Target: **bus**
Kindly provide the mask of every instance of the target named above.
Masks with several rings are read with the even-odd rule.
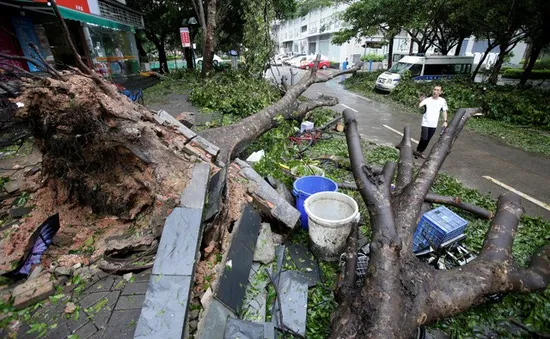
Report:
[[[474,57],[460,56],[448,56],[432,55],[430,56],[404,56],[388,70],[381,74],[377,79],[375,85],[375,89],[388,92],[393,90],[397,85],[400,79],[400,75],[407,71],[411,71],[412,80],[427,81],[450,78],[458,76],[466,76],[471,74],[473,65]]]

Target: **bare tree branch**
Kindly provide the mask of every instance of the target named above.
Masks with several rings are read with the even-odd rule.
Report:
[[[398,165],[398,172],[396,180],[396,194],[400,194],[404,187],[410,183],[412,179],[413,175],[413,157],[412,146],[410,136],[410,128],[408,125],[404,127],[404,134],[402,140],[400,144],[400,155]]]
[[[399,204],[396,208],[401,211],[403,218],[399,223],[410,233],[414,232],[416,225],[415,221],[418,215],[419,209],[431,187],[439,170],[448,154],[456,137],[458,136],[467,120],[473,115],[482,111],[478,108],[467,109],[461,108],[456,113],[448,126],[446,131],[438,140],[433,147],[428,157],[421,167],[415,180],[405,188],[399,200]]]
[[[41,54],[39,49],[34,43],[30,42],[29,45],[33,50],[41,62],[48,72],[49,73],[55,78],[59,80],[64,80],[64,79],[60,73],[50,65],[48,63],[43,57]]]
[[[80,68],[83,73],[87,74],[91,74],[94,72],[88,68],[84,63],[75,46],[71,39],[69,30],[58,8],[57,4],[55,0],[49,0],[56,16],[61,26],[62,31],[65,38],[69,46],[69,47],[75,58],[77,67]]]
[[[469,203],[463,202],[460,197],[441,196],[431,193],[426,195],[424,201],[426,202],[442,204],[456,207],[469,212],[481,218],[486,219],[490,219],[494,216],[492,212],[480,207],[474,205]]]
[[[318,98],[314,100],[309,100],[299,105],[298,108],[294,114],[295,116],[300,117],[316,108],[326,106],[332,106],[337,105],[339,101],[336,97],[328,96],[323,95]]]
[[[480,254],[482,258],[498,261],[510,260],[512,255],[512,245],[523,210],[521,206],[521,200],[519,196],[513,193],[508,193],[500,196],[498,203],[497,212],[491,223],[490,227],[486,235],[484,244]]]

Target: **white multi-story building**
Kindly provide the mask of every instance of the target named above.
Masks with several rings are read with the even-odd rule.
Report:
[[[279,53],[321,54],[327,57],[330,61],[341,62],[348,58],[352,61],[354,55],[362,55],[371,53],[384,55],[389,52],[387,44],[380,44],[383,40],[382,34],[378,34],[359,41],[354,40],[340,45],[336,45],[331,42],[334,33],[345,28],[345,22],[340,19],[340,15],[348,7],[347,3],[314,10],[305,16],[298,18],[281,22],[274,23],[273,28],[274,38],[278,44],[278,48]],[[395,37],[394,42],[394,53],[401,54],[408,54],[410,40],[405,32]],[[371,48],[370,46],[377,47],[377,43],[380,48]],[[364,43],[368,43],[366,47]]]
[[[330,61],[341,62],[348,58],[350,62],[365,54],[387,55],[389,47],[387,43],[381,44],[384,39],[381,33],[369,37],[351,41],[338,46],[331,42],[334,33],[346,27],[346,23],[340,19],[341,15],[349,5],[345,3],[333,6],[317,9],[302,17],[290,20],[274,23],[272,27],[273,36],[278,45],[278,53],[311,54],[320,54],[327,57]],[[483,40],[478,40],[473,36],[464,40],[460,52],[460,56],[474,56],[474,63],[478,63],[486,48],[487,42]],[[410,53],[411,39],[404,30],[394,38],[393,55],[406,55]],[[516,64],[522,59],[526,47],[526,43],[519,43],[514,50],[510,62]],[[498,47],[490,52],[484,63],[489,65],[495,62],[499,51]],[[433,47],[428,50],[427,54],[437,53]],[[414,43],[412,52],[416,52],[418,46]],[[453,48],[449,54],[454,54]]]

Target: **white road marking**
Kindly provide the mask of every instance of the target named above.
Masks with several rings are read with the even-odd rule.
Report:
[[[355,109],[351,107],[344,104],[340,104],[341,106],[345,106],[344,107],[349,109],[357,113],[358,111]]]
[[[520,196],[545,209],[550,211],[550,204],[547,204],[532,197],[522,192],[517,190],[512,187],[505,184],[489,176],[483,176],[483,178],[487,179],[500,186]]]
[[[399,131],[389,126],[384,124],[383,126],[388,129],[402,136],[404,136],[402,135],[404,134]],[[418,144],[420,142],[413,138],[411,138],[411,142],[412,140],[413,142]]]
[[[360,98],[369,102],[372,102],[372,100],[367,98],[360,95],[355,94],[351,94],[354,96]]]

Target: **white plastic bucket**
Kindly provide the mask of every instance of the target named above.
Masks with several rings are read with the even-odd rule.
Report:
[[[306,213],[308,217],[309,231],[309,235],[312,242],[312,250],[321,260],[328,261],[338,261],[340,254],[344,252],[347,238],[352,228],[358,223],[360,215],[357,202],[352,198],[345,194],[337,192],[320,192],[312,195],[305,200],[304,207]]]

